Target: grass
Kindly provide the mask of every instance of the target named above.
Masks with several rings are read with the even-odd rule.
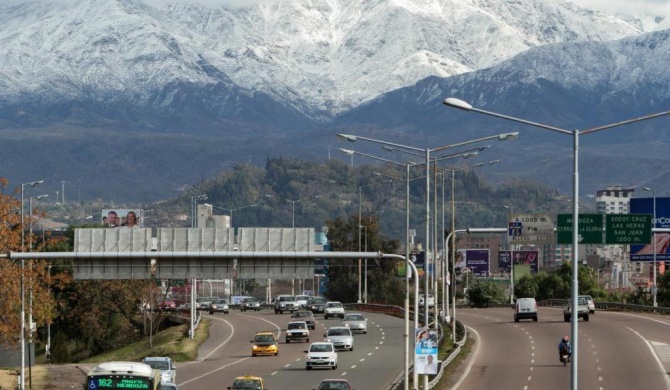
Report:
[[[130,344],[119,349],[112,351],[81,361],[80,363],[100,363],[110,361],[140,361],[147,356],[169,356],[176,361],[191,361],[197,359],[197,349],[208,337],[210,321],[202,318],[194,339],[188,339],[189,325],[174,326],[166,329],[153,336],[151,346],[148,339]],[[17,388],[19,368],[0,368],[0,389],[13,389]],[[31,371],[32,381],[32,387],[36,389],[46,388],[48,371],[46,365],[39,364],[32,367]],[[28,367],[26,367],[26,387],[28,387]]]

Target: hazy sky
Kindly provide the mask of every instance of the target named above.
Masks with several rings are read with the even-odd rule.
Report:
[[[619,13],[631,15],[638,15],[641,13],[666,16],[670,16],[670,0],[569,0],[572,2],[586,8],[597,9],[612,14]]]

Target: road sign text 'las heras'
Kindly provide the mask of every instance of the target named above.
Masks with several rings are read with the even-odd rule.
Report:
[[[539,244],[551,244],[554,240],[554,218],[548,214],[517,214],[512,216],[510,221],[508,221],[508,242],[514,244],[518,243]]]
[[[581,244],[603,244],[603,214],[579,214],[578,219],[578,242]],[[572,244],[573,222],[573,214],[558,214],[557,221],[557,244]]]
[[[607,214],[605,219],[606,223],[606,244],[620,244],[624,245],[631,244],[647,244],[651,243],[651,236],[652,214]]]

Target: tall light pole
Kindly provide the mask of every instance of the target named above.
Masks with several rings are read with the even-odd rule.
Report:
[[[477,139],[443,146],[435,148],[420,148],[383,141],[354,135],[342,134],[338,134],[338,137],[342,138],[350,142],[355,142],[359,140],[366,141],[401,149],[422,153],[425,155],[426,176],[426,195],[425,204],[426,208],[425,217],[425,245],[426,249],[425,268],[425,280],[424,293],[428,296],[430,289],[430,279],[429,275],[430,265],[430,258],[428,255],[430,236],[430,173],[431,153],[438,152],[448,149],[467,145],[492,139],[505,140],[517,138],[518,133],[505,133],[505,134],[483,137]],[[429,309],[427,303],[424,307],[424,313],[426,325],[428,325],[429,319]],[[425,386],[427,386],[427,375],[425,378]]]
[[[191,198],[191,209],[192,213],[191,216],[192,226],[190,227],[197,227],[197,211],[196,207],[198,199],[199,200],[207,200],[207,195],[205,194],[201,194],[203,195],[193,196]]]
[[[21,347],[21,368],[19,386],[19,390],[25,390],[25,260],[21,259],[21,279],[20,283],[21,295],[21,311],[20,315],[21,329],[20,341]],[[24,192],[25,186],[34,187],[44,182],[43,180],[39,180],[21,184],[21,219],[20,223],[21,229],[21,252],[25,252],[24,237],[25,228],[24,225]]]
[[[657,250],[656,233],[654,230],[653,235],[653,279],[652,290],[653,306],[657,308]],[[653,228],[655,229],[657,224],[656,215],[656,194],[654,188],[646,187],[641,188],[645,191],[652,192],[653,198]]]
[[[587,134],[628,124],[646,120],[670,114],[670,111],[653,114],[588,129],[572,131],[527,120],[497,113],[473,107],[472,105],[459,99],[450,97],[442,101],[445,105],[467,111],[471,111],[532,126],[572,136],[573,140],[573,229],[572,251],[573,253],[572,270],[571,306],[574,308],[578,307],[578,260],[579,226],[578,222],[579,208],[579,172],[578,167],[579,145],[579,136],[582,134]],[[578,387],[578,350],[579,346],[578,339],[578,314],[576,309],[573,309],[571,320],[571,332],[573,352],[573,358],[571,366],[571,390],[576,390]]]
[[[364,291],[363,295],[364,303],[366,304],[368,303],[367,284],[367,257],[364,262]],[[367,248],[368,232],[367,226],[359,225],[359,237],[360,235],[360,230],[362,227],[365,231],[365,245],[364,249],[366,253],[367,252]]]

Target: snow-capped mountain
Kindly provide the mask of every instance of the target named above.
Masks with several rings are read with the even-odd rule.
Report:
[[[321,0],[260,1],[246,7],[220,5],[207,7],[200,2],[145,2],[138,0],[14,1],[0,6],[0,57],[2,61],[0,101],[11,103],[37,94],[41,100],[67,101],[85,96],[101,101],[132,101],[135,107],[167,108],[176,99],[174,91],[165,92],[167,85],[186,85],[204,89],[214,85],[236,87],[247,95],[261,92],[318,120],[324,120],[388,91],[411,85],[429,76],[448,77],[492,66],[530,48],[552,43],[579,41],[607,41],[642,33],[642,25],[578,7],[571,3],[556,0],[498,1],[472,0]]]

